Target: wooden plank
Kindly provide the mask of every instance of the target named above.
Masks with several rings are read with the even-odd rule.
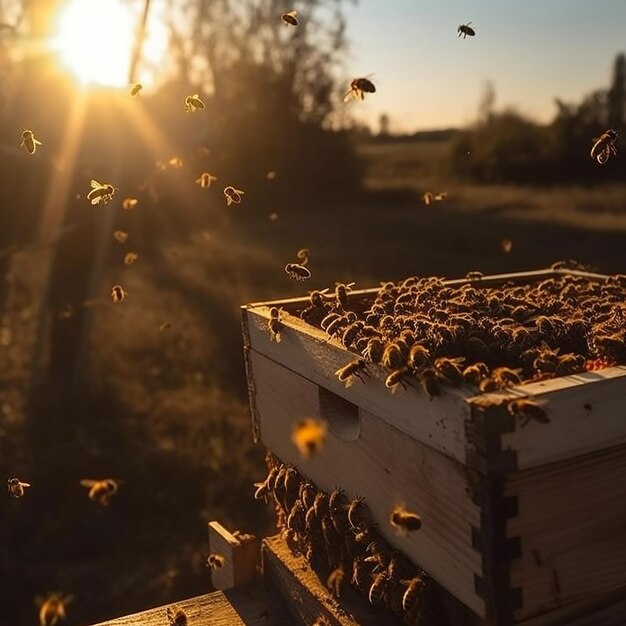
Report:
[[[260,577],[260,546],[257,538],[252,535],[236,536],[229,532],[218,521],[210,521],[209,526],[209,543],[211,555],[223,558],[223,566],[211,568],[211,577],[213,586],[217,589],[223,590],[253,582]]]
[[[293,618],[284,611],[281,600],[274,589],[264,584],[257,584],[253,586],[234,589],[224,592],[220,591],[180,601],[101,623],[95,626],[167,626],[167,607],[181,607],[187,615],[189,626],[294,626]]]
[[[287,599],[289,611],[297,618],[299,623],[311,626],[321,617],[325,618],[330,626],[397,626],[398,620],[386,611],[376,610],[367,600],[348,585],[339,602],[329,592],[323,583],[309,566],[304,557],[293,553],[289,549],[279,537],[272,537],[263,541],[263,566],[265,579]]]
[[[545,404],[550,420],[549,424],[530,423],[524,427],[518,427],[514,432],[502,434],[501,447],[516,452],[517,469],[525,469],[581,455],[626,442],[626,422],[621,411],[626,404],[626,366],[618,366],[599,371],[589,372],[516,387],[503,394],[494,394],[494,397],[504,397],[509,398],[530,396]]]
[[[252,350],[249,355],[252,366],[262,442],[283,461],[294,465],[321,489],[331,491],[339,484],[349,499],[363,495],[382,536],[421,566],[437,581],[478,614],[484,614],[484,601],[475,594],[474,577],[482,574],[482,556],[472,546],[472,527],[480,526],[480,508],[471,501],[476,477],[460,464],[406,435],[369,412],[359,409],[355,430],[346,432],[345,424],[336,424],[333,417],[327,414],[329,429],[326,445],[320,455],[303,460],[290,439],[294,422],[304,417],[320,417],[320,393],[317,385]],[[388,523],[388,515],[398,503],[421,515],[423,528],[409,537],[399,537]]]
[[[577,602],[595,598],[602,594],[626,586],[626,446],[622,445],[596,453],[557,463],[516,473],[507,479],[505,494],[517,498],[518,516],[507,522],[507,536],[521,538],[522,556],[510,563],[511,586],[523,589],[523,606],[516,614],[517,619],[522,619]]]
[[[357,357],[354,353],[348,352],[336,339],[328,340],[325,333],[292,316],[285,317],[280,343],[271,341],[267,328],[269,308],[244,310],[251,349],[278,363],[282,363],[296,373],[386,421],[404,433],[463,463],[466,459],[465,442],[465,422],[469,417],[470,411],[465,398],[475,393],[467,389],[449,387],[441,396],[431,399],[409,381],[406,389],[399,389],[395,394],[386,388],[384,382],[388,372],[380,366],[369,365],[364,384],[357,380],[348,390],[334,375],[335,371]]]

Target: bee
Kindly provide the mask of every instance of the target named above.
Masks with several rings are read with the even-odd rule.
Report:
[[[129,252],[125,255],[124,260],[124,264],[129,266],[130,265],[134,264],[138,258],[138,254],[134,252]]]
[[[353,561],[353,566],[351,582],[352,585],[361,590],[365,590],[370,585],[371,579],[371,566],[367,563],[365,561],[363,556],[356,556]]]
[[[532,420],[542,424],[546,424],[550,423],[550,420],[545,409],[541,403],[527,398],[521,398],[510,401],[507,405],[507,409],[510,415],[515,416],[519,416],[521,419],[520,426],[524,427]]]
[[[464,360],[464,357],[452,358],[444,357],[435,358],[434,368],[440,378],[446,382],[453,384],[457,384],[461,382],[463,378],[463,371],[461,366]]]
[[[268,219],[271,221],[275,221],[278,219],[279,215],[277,212],[273,212],[269,214]]]
[[[111,297],[114,303],[119,303],[123,302],[128,293],[124,290],[122,286],[118,285],[114,285],[111,290]]]
[[[364,502],[364,497],[356,497],[351,503],[348,509],[347,517],[351,527],[355,530],[363,527],[369,525],[369,520]]]
[[[330,510],[342,508],[344,499],[345,499],[343,489],[339,488],[335,488],[331,493],[329,497],[328,504]]]
[[[512,249],[513,244],[511,240],[509,239],[502,239],[500,243],[500,245],[502,249],[505,253],[510,253]]]
[[[295,263],[288,263],[285,267],[285,271],[290,279],[298,281],[302,281],[306,280],[311,277],[311,273],[309,269],[302,265]]]
[[[240,189],[236,189],[230,186],[224,188],[224,195],[226,198],[226,206],[230,206],[232,204],[239,204],[241,201],[241,196],[243,196],[245,192]]]
[[[439,385],[440,379],[435,369],[429,367],[420,370],[416,375],[422,389],[429,397],[431,399],[435,396],[439,395],[440,390]]]
[[[21,134],[21,141],[19,147],[23,147],[32,155],[36,152],[37,146],[43,144],[38,140],[36,139],[32,130],[24,129]]]
[[[381,361],[382,365],[390,369],[395,370],[401,368],[404,363],[404,358],[400,346],[396,343],[389,343],[385,348]]]
[[[168,160],[168,165],[169,165],[174,169],[181,169],[183,166],[183,162],[182,158],[178,156],[175,156]]]
[[[445,201],[447,199],[448,193],[446,192],[438,192],[440,193],[434,195],[433,200],[437,202]]]
[[[133,197],[128,197],[123,200],[122,204],[122,208],[125,210],[132,210],[138,203],[138,199]]]
[[[335,294],[336,301],[338,306],[342,308],[347,308],[348,304],[348,294],[351,290],[355,283],[353,282],[346,285],[341,283],[336,283]]]
[[[361,373],[365,371],[367,366],[363,359],[357,359],[338,369],[335,373],[335,375],[340,382],[344,382],[346,388],[348,388],[354,383],[355,377],[362,381],[360,382],[365,382],[361,374]]]
[[[361,78],[356,78],[351,81],[349,90],[344,97],[344,102],[348,102],[352,98],[364,100],[364,93],[373,93],[377,91],[373,83],[367,77],[359,77]]]
[[[275,341],[277,343],[281,343],[281,332],[283,325],[280,319],[280,310],[275,307],[271,307],[270,312],[270,318],[268,322],[268,328],[270,333],[270,337],[271,341]]]
[[[492,370],[491,376],[497,384],[502,387],[510,385],[516,385],[521,384],[522,380],[520,374],[522,369],[513,369],[506,367],[499,367]]]
[[[262,499],[266,501],[268,496],[274,489],[275,482],[279,472],[279,468],[277,466],[273,466],[269,472],[268,475],[264,481],[256,483],[254,483],[255,490],[254,498],[259,500]]]
[[[166,611],[166,615],[170,626],[187,626],[187,622],[188,620],[186,612],[180,607],[176,605],[172,607],[168,607]]]
[[[332,594],[339,599],[343,593],[345,589],[346,583],[346,577],[345,572],[342,566],[339,566],[332,571],[328,577],[326,584],[327,588],[331,590]]]
[[[483,272],[477,271],[471,271],[466,274],[466,280],[470,281],[474,281],[481,280],[484,276]]]
[[[206,562],[206,566],[212,570],[217,571],[223,567],[226,561],[225,557],[219,554],[215,553],[209,554]]]
[[[66,620],[66,607],[73,599],[72,595],[64,597],[59,593],[50,593],[46,599],[36,598],[40,606],[39,617],[40,626],[55,626],[60,620]]]
[[[419,575],[410,580],[404,580],[400,582],[407,587],[402,598],[402,607],[404,611],[410,611],[420,600],[420,592],[424,584],[423,578]]]
[[[142,90],[143,86],[141,83],[134,83],[130,85],[130,96],[134,96],[138,95],[141,90]]]
[[[171,328],[171,323],[167,322],[163,322],[159,327],[159,330],[162,331],[166,330],[170,328]]]
[[[89,489],[89,499],[103,506],[108,506],[111,497],[117,493],[121,482],[110,478],[100,480],[84,479],[80,481],[81,485]]]
[[[415,344],[410,347],[407,363],[413,369],[418,369],[427,365],[429,361],[430,357],[430,351],[424,346],[420,344]]]
[[[7,486],[9,494],[14,498],[19,498],[23,497],[25,492],[23,488],[27,488],[31,486],[29,483],[21,482],[18,478],[14,477],[7,480]]]
[[[281,19],[285,25],[298,26],[297,11],[293,10],[282,14]]]
[[[485,363],[479,362],[471,365],[465,368],[462,375],[465,382],[470,383],[476,386],[479,386],[482,380],[489,376],[489,368]]]
[[[434,196],[432,192],[426,192],[422,195],[421,200],[424,205],[429,206],[434,200]]]
[[[326,440],[327,426],[325,421],[312,418],[306,418],[299,421],[294,425],[292,433],[292,441],[304,459],[308,458],[318,453],[322,450]]]
[[[468,36],[472,37],[476,35],[474,28],[471,27],[472,22],[469,22],[466,24],[459,25],[458,30],[458,38],[459,36],[460,38],[462,34],[464,39]]]
[[[421,527],[421,518],[417,513],[411,512],[400,506],[396,506],[389,515],[389,521],[392,527],[401,533],[405,535],[409,532],[413,532],[419,530]]]
[[[184,101],[185,109],[187,113],[192,113],[197,110],[205,109],[205,104],[200,97],[196,92],[195,94],[186,97]]]
[[[313,506],[317,517],[321,518],[329,513],[329,497],[327,493],[321,491],[316,494]]]
[[[194,181],[199,184],[203,188],[210,188],[212,181],[216,181],[217,177],[214,176],[207,172],[203,172],[198,179]],[[239,192],[242,193],[244,192]]]
[[[606,163],[611,155],[617,156],[617,152],[616,143],[618,139],[618,134],[616,130],[609,129],[598,138],[594,138],[594,143],[590,152],[590,157],[597,160],[600,165]]]
[[[362,354],[365,359],[374,363],[380,363],[384,354],[385,346],[383,342],[380,338],[376,337],[371,337],[368,341],[367,345]]]
[[[95,205],[101,202],[105,204],[112,200],[116,189],[113,185],[106,183],[102,184],[92,178],[90,185],[91,185],[91,190],[87,195],[87,199],[90,200],[92,205]]]
[[[115,230],[113,234],[114,238],[121,244],[124,244],[128,238],[128,233],[124,231],[119,230]]]
[[[331,624],[325,616],[319,616],[312,625],[313,626],[331,626]]]
[[[401,368],[391,371],[388,375],[385,380],[385,384],[386,388],[391,389],[394,393],[399,386],[406,388],[403,378],[405,374],[409,371],[407,367],[401,367]]]
[[[371,604],[377,604],[383,599],[387,592],[390,582],[389,577],[386,571],[383,571],[373,576],[373,581],[369,589],[368,598]]]

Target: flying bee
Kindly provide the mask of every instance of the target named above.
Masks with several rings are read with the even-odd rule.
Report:
[[[124,264],[129,266],[130,265],[134,264],[138,258],[138,254],[134,252],[129,252],[125,255],[124,260]]]
[[[180,607],[176,605],[172,607],[168,607],[166,611],[166,615],[170,626],[186,626],[188,621],[186,612]]]
[[[507,405],[507,409],[510,415],[515,416],[519,416],[521,419],[520,426],[524,427],[532,420],[542,424],[550,423],[550,420],[544,407],[537,401],[526,398],[521,398],[510,401]]]
[[[502,249],[505,253],[510,253],[512,249],[513,245],[512,241],[509,239],[502,239],[500,243],[500,245]]]
[[[118,492],[121,482],[110,478],[100,480],[84,479],[80,481],[81,485],[89,489],[89,499],[103,506],[107,506],[112,496]]]
[[[420,592],[424,584],[423,578],[419,575],[410,580],[404,580],[400,582],[407,587],[402,598],[402,606],[403,610],[408,611],[412,609],[420,601]]]
[[[609,129],[598,138],[594,138],[594,143],[591,149],[590,154],[591,158],[597,160],[600,165],[606,163],[611,155],[617,156],[617,150],[616,145],[618,138],[618,134],[616,130]]]
[[[23,497],[25,492],[23,488],[27,488],[31,486],[29,483],[21,482],[18,478],[14,477],[7,480],[7,486],[9,494],[14,498],[19,498]]]
[[[212,570],[217,571],[223,567],[226,561],[225,557],[219,554],[215,553],[209,554],[206,562],[206,566]]]
[[[447,199],[448,193],[446,192],[440,192],[436,194],[435,194],[433,198],[434,201],[439,202],[444,201]]]
[[[387,592],[389,584],[389,576],[385,570],[374,575],[372,583],[369,590],[368,597],[371,604],[377,604],[383,599]]]
[[[431,192],[426,192],[421,196],[421,200],[424,205],[429,206],[434,200],[434,194]]]
[[[325,421],[312,418],[305,418],[297,422],[294,426],[292,433],[292,441],[299,451],[302,457],[306,459],[320,452],[324,445],[326,440],[327,426]]]
[[[281,19],[285,25],[298,26],[297,11],[293,10],[282,14]]]
[[[143,86],[141,83],[132,83],[130,87],[130,96],[134,96],[138,95],[141,90],[142,90]]]
[[[459,36],[460,38],[462,34],[464,39],[468,36],[472,37],[476,35],[474,28],[471,27],[472,22],[469,22],[466,24],[459,25],[458,30],[458,38]]]
[[[49,593],[47,599],[37,598],[36,599],[40,607],[39,614],[39,618],[40,626],[56,626],[59,620],[66,620],[66,606],[72,601],[73,597],[72,595],[64,597],[59,593]]]
[[[241,201],[241,197],[245,192],[241,190],[235,188],[231,186],[227,186],[223,191],[228,206],[234,203],[238,205]]]
[[[185,109],[187,113],[192,113],[200,109],[200,110],[205,108],[205,104],[200,97],[196,92],[195,94],[186,97],[184,101]]]
[[[471,271],[467,273],[465,278],[469,281],[474,281],[481,280],[484,276],[483,272],[477,271]]]
[[[270,318],[268,322],[268,328],[270,333],[270,337],[271,341],[275,341],[276,343],[280,343],[281,339],[281,332],[283,325],[280,319],[280,310],[276,307],[271,307],[270,312]]]
[[[125,298],[128,294],[121,285],[114,285],[111,290],[111,297],[114,303],[119,303],[123,302]]]
[[[309,269],[302,265],[295,263],[288,263],[285,267],[285,271],[289,277],[293,280],[299,281],[303,281],[311,277],[311,273]]]
[[[194,181],[199,184],[203,188],[210,188],[212,181],[216,181],[217,177],[214,176],[207,172],[203,172],[198,179]],[[242,193],[244,192],[239,192]]]
[[[356,78],[351,81],[349,90],[344,97],[344,102],[348,102],[352,98],[364,100],[364,93],[373,93],[377,91],[373,83],[367,77],[359,77],[361,78]]]
[[[132,210],[138,203],[138,199],[133,197],[128,197],[123,200],[122,204],[122,208],[125,210]]]
[[[416,513],[407,510],[401,506],[396,506],[389,515],[389,522],[394,529],[405,536],[410,532],[418,531],[421,527],[421,517]]]
[[[121,244],[124,244],[128,238],[128,233],[124,231],[119,230],[115,230],[113,234],[114,238]]]
[[[334,373],[340,382],[344,382],[347,389],[354,383],[355,377],[362,381],[360,382],[365,382],[360,372],[365,372],[367,366],[363,359],[357,359],[340,368]]]
[[[90,200],[92,205],[95,205],[101,202],[105,204],[112,200],[116,189],[113,185],[106,183],[102,184],[92,178],[90,185],[91,185],[91,190],[87,195],[87,199]]]
[[[24,129],[21,134],[21,141],[19,147],[23,147],[32,155],[36,152],[37,146],[43,144],[38,140],[36,139],[32,130]]]

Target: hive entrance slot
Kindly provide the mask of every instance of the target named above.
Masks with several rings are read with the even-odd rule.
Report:
[[[318,387],[319,396],[320,414],[321,418],[327,422],[329,430],[336,436],[345,441],[355,441],[358,437],[360,433],[360,419],[358,406],[326,389]]]

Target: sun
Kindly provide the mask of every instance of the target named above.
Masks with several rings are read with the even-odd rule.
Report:
[[[122,87],[128,84],[128,73],[134,37],[137,25],[135,15],[119,0],[68,0],[59,14],[55,45],[62,62],[82,84],[96,84],[111,87]]]

